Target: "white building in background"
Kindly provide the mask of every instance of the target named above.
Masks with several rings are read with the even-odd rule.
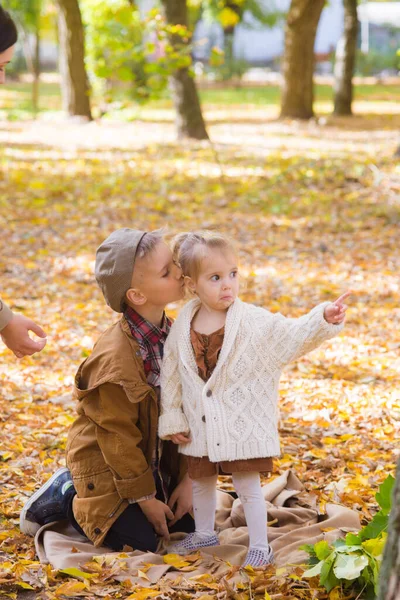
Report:
[[[260,25],[249,13],[245,13],[243,21],[235,29],[233,47],[235,58],[245,60],[251,64],[260,65],[271,63],[282,55],[284,47],[284,21],[271,28]],[[380,46],[379,38],[384,41],[389,28],[400,28],[400,2],[368,2],[364,0],[360,0],[358,7],[358,12],[360,23],[361,45],[363,52],[368,52],[370,46],[369,41],[370,35],[374,32],[378,34],[378,41],[371,46]],[[315,52],[322,57],[335,50],[343,31],[344,10],[343,5],[343,0],[329,0],[323,10],[317,31],[315,46]],[[194,36],[194,59],[207,62],[212,47],[224,48],[224,35],[223,30],[219,23],[200,20],[195,29]],[[278,11],[285,12],[289,9],[290,0],[258,0],[268,7],[275,6]],[[140,9],[143,15],[154,6],[155,0],[139,0]]]
[[[243,21],[235,28],[234,41],[234,53],[236,58],[242,59],[254,64],[269,62],[282,55],[284,45],[284,25],[282,21],[273,28],[260,25],[249,13],[245,13]],[[320,54],[326,54],[335,48],[343,30],[343,0],[329,0],[322,13],[318,28],[316,42],[316,52]],[[206,21],[201,19],[195,28],[194,37],[195,48],[194,53],[195,58],[199,60],[207,60],[212,47],[223,49],[224,41],[223,29],[218,23]],[[290,5],[290,0],[258,0],[268,7],[274,6],[280,12],[286,12]],[[154,6],[156,0],[138,0],[139,8],[143,15]]]
[[[236,58],[243,59],[253,64],[264,64],[272,61],[282,55],[284,47],[284,23],[282,22],[272,28],[261,26],[248,15],[244,14],[244,23],[239,24],[235,30],[234,45],[234,53]],[[318,27],[315,48],[316,53],[323,55],[335,49],[337,42],[341,36],[343,29],[343,0],[330,0],[323,10]],[[279,11],[288,11],[290,4],[290,0],[275,0],[275,5]],[[267,6],[272,3],[267,1]]]

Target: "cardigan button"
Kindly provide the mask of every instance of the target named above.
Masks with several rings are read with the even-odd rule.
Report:
[[[99,535],[101,533],[101,529],[97,527],[94,529],[94,533],[97,535]]]
[[[94,490],[95,487],[93,483],[91,481],[89,484],[88,482],[87,488],[90,490]]]
[[[206,422],[206,418],[204,414],[202,417],[202,421],[205,422]]]
[[[206,395],[207,397],[211,397],[212,396],[212,392],[209,388],[209,390],[207,390]]]

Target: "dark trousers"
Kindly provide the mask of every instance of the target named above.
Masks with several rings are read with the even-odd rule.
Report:
[[[130,546],[135,550],[155,552],[158,544],[159,539],[153,527],[144,514],[138,504],[130,504],[120,516],[115,521],[105,537],[103,544],[115,551],[121,551],[124,546]],[[190,514],[186,514],[169,529],[170,533],[179,532],[190,533],[195,530],[194,520]],[[69,492],[66,507],[68,519],[73,526],[81,535],[86,536],[74,517],[72,506],[73,499],[76,493],[72,486],[68,491]]]

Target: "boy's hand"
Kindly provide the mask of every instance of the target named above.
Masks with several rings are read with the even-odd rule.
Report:
[[[139,501],[139,505],[148,520],[153,526],[157,534],[169,541],[169,532],[167,523],[167,519],[170,520],[174,519],[174,515],[168,505],[161,501],[155,498],[151,498],[153,499]]]
[[[337,300],[326,307],[324,311],[324,317],[327,322],[331,324],[339,324],[343,322],[345,318],[347,307],[343,302],[351,293],[350,291],[340,296]]]
[[[190,434],[186,433],[179,433],[170,436],[169,435],[167,439],[171,440],[173,443],[178,444],[186,444],[190,442],[191,441]]]
[[[178,521],[187,513],[192,511],[192,481],[187,474],[185,476],[172,493],[168,503],[169,508],[174,509],[174,519],[170,521],[169,525],[170,527]]]
[[[46,344],[46,335],[42,328],[30,319],[20,314],[15,314],[5,328],[1,332],[1,337],[6,346],[14,353],[17,358],[22,358],[27,355],[31,355],[42,350]],[[33,331],[38,336],[43,339],[35,342],[29,335],[29,331]]]

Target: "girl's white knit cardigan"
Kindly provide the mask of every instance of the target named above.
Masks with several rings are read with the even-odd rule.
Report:
[[[224,340],[215,370],[209,380],[205,384],[199,375],[190,339],[190,327],[192,318],[200,304],[196,298],[185,305],[172,327],[165,345],[161,376],[161,413],[159,421],[159,436],[163,438],[181,432],[190,432],[191,442],[179,447],[181,453],[195,457],[208,456],[212,462],[275,456],[280,454],[277,420],[278,386],[282,368],[290,362],[312,350],[341,331],[342,326],[329,324],[324,319],[324,309],[329,303],[320,304],[307,314],[297,319],[289,318],[243,302],[238,298],[229,308],[226,319]]]

